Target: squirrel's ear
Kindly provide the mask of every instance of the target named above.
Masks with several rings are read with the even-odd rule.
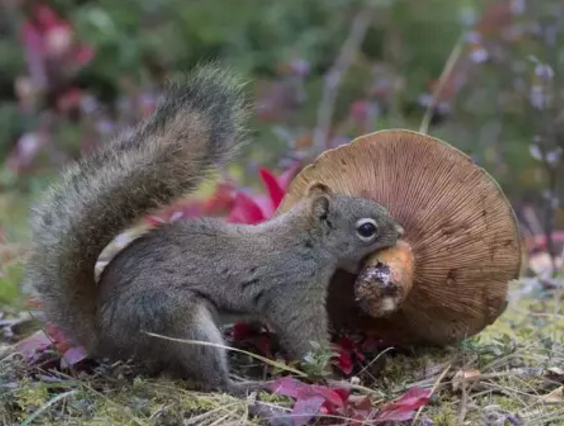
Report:
[[[322,183],[318,182],[314,182],[306,189],[307,196],[310,200],[311,212],[313,216],[318,219],[323,219],[327,216],[329,212],[333,194],[332,190],[326,185]]]
[[[306,191],[306,195],[309,197],[314,197],[320,195],[324,195],[329,197],[333,196],[333,192],[326,184],[319,182],[313,182],[307,187]]]

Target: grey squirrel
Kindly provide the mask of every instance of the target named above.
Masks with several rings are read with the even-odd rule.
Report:
[[[404,231],[382,206],[370,200],[337,194],[322,184],[311,184],[305,199],[288,212],[258,225],[229,224],[220,219],[204,218],[162,225],[133,241],[108,264],[96,284],[94,273],[95,264],[102,250],[122,231],[148,212],[167,205],[179,197],[194,191],[216,165],[226,164],[241,146],[239,134],[245,110],[239,80],[212,65],[199,66],[183,83],[169,83],[153,115],[133,129],[83,157],[64,172],[59,182],[51,186],[42,202],[33,208],[31,216],[32,248],[26,271],[28,280],[41,298],[46,319],[56,324],[69,339],[85,348],[92,357],[116,359],[138,359],[192,381],[200,390],[217,390],[237,394],[262,386],[261,382],[237,383],[230,379],[225,350],[219,347],[189,344],[150,336],[146,332],[187,340],[196,340],[222,345],[223,341],[218,325],[218,315],[223,313],[240,315],[259,320],[272,328],[290,358],[301,359],[313,350],[312,341],[324,346],[329,343],[328,321],[325,304],[328,282],[338,267],[354,272],[368,253],[394,245]]]

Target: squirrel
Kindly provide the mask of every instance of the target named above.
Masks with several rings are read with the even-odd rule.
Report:
[[[243,383],[232,381],[218,321],[222,313],[252,317],[267,325],[278,335],[282,347],[292,359],[303,359],[313,351],[313,343],[329,344],[328,320],[325,303],[329,280],[338,267],[356,272],[362,259],[375,250],[394,245],[404,231],[382,206],[371,200],[335,193],[322,183],[311,184],[304,199],[287,212],[257,225],[233,224],[219,218],[201,218],[162,224],[134,240],[110,261],[96,283],[94,273],[96,261],[103,249],[121,232],[148,213],[196,190],[214,168],[231,162],[242,145],[242,121],[246,114],[240,79],[213,64],[200,65],[180,82],[168,81],[163,96],[150,117],[82,157],[63,171],[59,180],[48,188],[44,199],[32,208],[30,219],[32,236],[31,251],[26,268],[26,278],[42,300],[44,317],[56,326],[73,342],[83,346],[91,358],[136,359],[190,381],[200,390],[242,394],[266,382]],[[192,344],[172,339],[207,342],[211,345]],[[156,333],[173,339],[154,337]]]

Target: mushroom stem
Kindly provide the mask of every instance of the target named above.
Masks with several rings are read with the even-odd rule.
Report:
[[[355,282],[355,300],[359,307],[367,314],[373,317],[382,317],[397,311],[413,286],[414,268],[414,258],[411,247],[406,241],[399,241],[395,246],[375,253],[369,257]]]

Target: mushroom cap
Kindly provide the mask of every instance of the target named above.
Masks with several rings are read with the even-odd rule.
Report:
[[[497,319],[505,309],[509,281],[519,277],[522,257],[517,222],[511,206],[494,179],[462,152],[450,145],[433,137],[408,130],[385,130],[359,137],[347,145],[326,151],[294,178],[277,214],[286,211],[303,197],[309,183],[318,181],[341,193],[369,198],[383,205],[405,229],[404,238],[412,247],[415,265],[414,280],[411,291],[396,312],[385,318],[372,318],[360,312],[354,301],[353,288],[356,276],[340,271],[334,275],[329,290],[328,307],[331,320],[336,326],[358,328],[370,335],[442,345],[459,341],[477,333]]]

